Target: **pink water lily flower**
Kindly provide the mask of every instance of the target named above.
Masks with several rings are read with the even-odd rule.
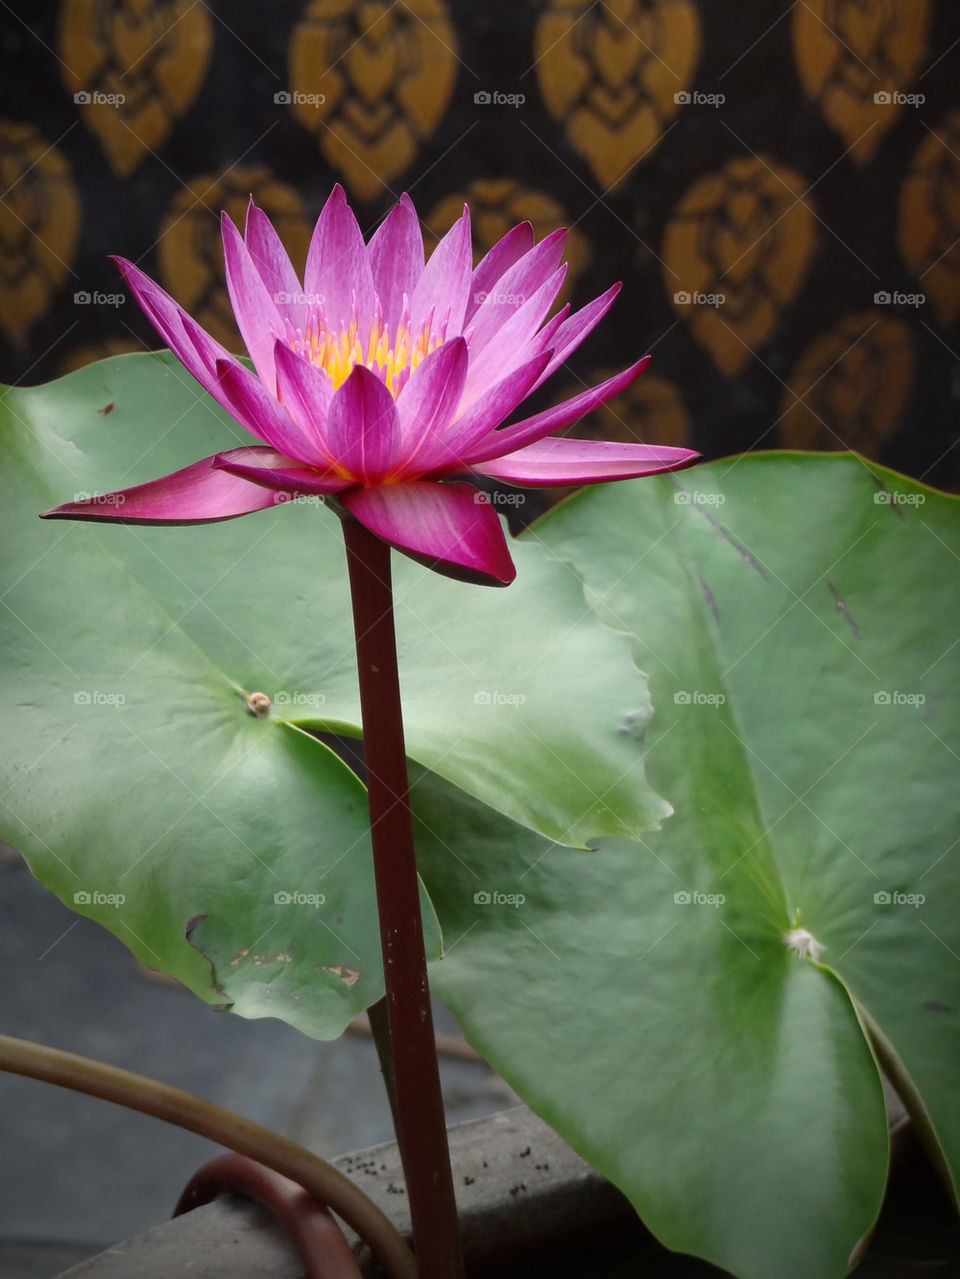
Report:
[[[237,323],[256,373],[205,332],[171,297],[130,262],[115,259],[147,317],[185,367],[228,413],[260,442],[221,452],[161,478],[116,493],[63,504],[44,513],[46,517],[154,524],[204,523],[237,517],[301,495],[327,495],[389,545],[444,573],[485,584],[508,584],[516,573],[497,512],[469,477],[485,477],[519,486],[568,485],[640,476],[688,465],[698,454],[678,448],[549,437],[630,385],[649,363],[647,358],[556,406],[505,426],[522,401],[562,364],[610,308],[619,284],[571,315],[568,306],[546,319],[564,279],[562,229],[536,243],[529,222],[514,226],[473,269],[468,209],[425,261],[420,221],[405,194],[366,244],[339,184],[326,202],[311,239],[302,285],[268,217],[250,201],[243,237],[225,213],[222,228],[228,290]]]

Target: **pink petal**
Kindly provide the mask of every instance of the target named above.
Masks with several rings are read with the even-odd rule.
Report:
[[[620,290],[621,285],[618,281],[603,294],[586,305],[560,324],[550,339],[554,354],[541,378],[541,382],[545,381],[585,339],[608,311]]]
[[[558,484],[582,484],[634,477],[677,469],[690,464],[700,455],[687,449],[650,445],[551,437],[529,444],[518,450],[480,465],[475,469],[486,476],[512,484],[527,486],[546,486]]]
[[[272,449],[253,446],[246,446],[217,454],[213,459],[213,466],[267,488],[298,494],[321,494],[338,492],[352,483],[329,468],[325,471],[305,466],[295,458],[290,458]]]
[[[226,212],[221,214],[221,223],[227,286],[235,318],[249,354],[263,383],[271,393],[275,393],[276,384],[273,354],[275,337],[283,336],[284,327],[278,309],[259,274],[244,241]]]
[[[325,372],[296,353],[279,339],[275,347],[275,361],[277,377],[278,398],[305,437],[313,443],[321,454],[327,455],[326,434],[326,422],[333,391],[332,381]]]
[[[359,332],[366,336],[374,306],[374,284],[367,249],[355,217],[348,205],[342,186],[337,182],[326,202],[315,227],[309,248],[305,271],[305,293],[316,301],[327,328],[336,331],[348,327],[355,314],[359,320]]]
[[[570,303],[565,303],[539,330],[529,344],[530,353],[550,349],[552,359],[553,351],[553,341],[557,331],[566,320],[570,312]]]
[[[470,283],[472,272],[472,248],[469,211],[465,205],[463,214],[440,241],[429,258],[410,298],[411,329],[415,334],[433,309],[438,318],[449,310],[446,332],[450,338],[462,332],[464,316],[470,294]]]
[[[280,238],[266,214],[254,204],[251,196],[247,212],[244,238],[252,261],[281,316],[289,320],[294,329],[304,330],[306,320],[306,309],[303,288]]]
[[[460,482],[446,483],[422,480],[371,488],[354,488],[344,493],[339,501],[369,529],[391,545],[428,567],[458,579],[486,585],[508,585],[516,574],[499,518],[486,496],[472,485]]]
[[[464,339],[459,336],[445,343],[427,356],[412,373],[397,400],[397,407],[401,429],[402,472],[411,474],[416,458],[429,453],[431,444],[449,425],[459,405],[468,366],[468,348]]]
[[[599,384],[555,406],[513,425],[492,433],[469,452],[467,459],[473,467],[489,459],[501,457],[547,435],[563,429],[618,393],[635,380],[649,364],[651,357],[645,356],[627,369]],[[542,373],[537,384],[542,380]]]
[[[489,293],[505,272],[534,245],[534,229],[528,220],[511,228],[484,256],[473,272],[469,298],[464,323],[468,324],[480,303],[476,295]]]
[[[135,265],[122,257],[114,256],[113,260],[120,270],[126,283],[146,315],[165,342],[181,362],[203,387],[216,397],[220,398],[215,375],[210,370],[185,332],[183,322],[185,314],[174,299]]]
[[[419,221],[413,203],[405,192],[397,205],[392,208],[371,239],[367,251],[371,267],[374,288],[381,303],[383,317],[393,335],[400,319],[404,294],[412,296],[416,284],[424,268],[424,250]]]
[[[566,232],[562,228],[548,236],[506,271],[491,287],[472,319],[471,354],[475,359],[504,324],[553,274],[561,260]],[[475,290],[472,297],[478,297]]]
[[[451,473],[463,472],[466,465],[465,460],[474,446],[510,416],[536,383],[550,356],[548,350],[513,370],[478,397],[470,407],[457,418],[446,433],[435,436],[419,458],[421,474],[425,471]]]
[[[346,380],[332,397],[327,420],[327,438],[330,451],[337,464],[361,483],[376,484],[387,476],[397,461],[400,445],[400,423],[396,404],[391,394],[377,376],[364,366],[356,365]]]
[[[214,522],[232,518],[274,505],[276,501],[275,493],[213,467],[213,458],[206,458],[165,477],[112,493],[63,504],[43,513],[42,518],[73,519],[138,524],[192,524]]]
[[[258,438],[265,441],[280,452],[299,459],[308,464],[327,465],[327,460],[318,445],[297,425],[283,405],[265,389],[261,381],[247,368],[238,362],[217,361],[217,370],[220,388],[228,410]]]
[[[540,353],[537,347],[530,351],[530,344],[562,285],[566,270],[565,263],[528,298],[524,304],[507,319],[475,359],[471,348],[471,361],[462,403],[467,407],[490,385],[534,354]]]

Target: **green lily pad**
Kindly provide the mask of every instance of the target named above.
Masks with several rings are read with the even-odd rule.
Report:
[[[169,356],[139,355],[106,360],[44,387],[6,390],[0,400],[4,547],[0,617],[5,653],[0,689],[8,731],[2,756],[0,833],[24,852],[36,875],[72,907],[110,927],[142,960],[176,975],[201,996],[249,1016],[275,1015],[320,1038],[334,1035],[383,991],[364,788],[310,728],[360,735],[360,722],[344,552],[338,518],[317,503],[294,502],[235,521],[200,527],[157,528],[40,521],[37,513],[80,492],[104,492],[157,476],[240,442],[243,433]],[[649,828],[671,810],[644,781],[642,747],[616,732],[616,718],[628,707],[640,734],[650,714],[646,683],[632,663],[629,641],[601,626],[586,608],[576,575],[531,544],[519,544],[520,581],[505,592],[455,583],[396,556],[398,628],[409,754],[515,819],[576,845],[598,836]],[[262,719],[247,709],[251,693],[265,692],[273,704]],[[439,953],[439,932],[425,901],[431,953]],[[588,668],[601,674],[589,690],[573,677]]]
[[[885,1061],[955,1179],[960,1168],[960,882],[960,713],[957,501],[855,458],[778,454],[718,463],[675,477],[582,492],[546,517],[528,533],[582,574],[588,601],[605,622],[633,635],[637,662],[648,671],[654,707],[648,762],[651,781],[674,802],[675,816],[641,842],[605,842],[592,854],[554,846],[425,777],[417,787],[421,870],[444,929],[446,951],[431,979],[476,1045],[522,1096],[630,1197],[648,1226],[671,1248],[705,1257],[744,1279],[840,1277],[879,1210],[886,1176],[887,1132],[880,1082],[865,1027],[882,1037]],[[445,851],[456,837],[462,865]]]

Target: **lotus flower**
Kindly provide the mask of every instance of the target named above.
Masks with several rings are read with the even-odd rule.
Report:
[[[618,284],[571,316],[568,306],[546,319],[564,279],[562,229],[535,243],[530,223],[516,225],[472,268],[469,210],[443,238],[425,265],[419,217],[405,194],[366,245],[340,185],[335,186],[313,231],[302,286],[270,221],[250,200],[243,237],[226,214],[221,217],[227,285],[237,323],[256,373],[207,334],[172,298],[129,261],[115,259],[145,314],[187,370],[258,441],[205,458],[162,478],[117,492],[56,506],[45,517],[155,524],[204,523],[237,517],[294,497],[319,494],[398,550],[451,576],[492,585],[512,582],[515,572],[498,513],[470,476],[523,486],[566,485],[632,477],[682,467],[698,455],[684,449],[550,437],[625,388],[645,369],[648,358],[558,405],[505,426],[523,400],[561,365],[607,312],[620,288]]]

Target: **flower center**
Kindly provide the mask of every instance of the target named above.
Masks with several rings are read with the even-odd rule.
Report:
[[[399,394],[412,372],[424,358],[444,342],[448,315],[443,315],[437,324],[433,308],[416,331],[411,328],[408,309],[406,304],[393,334],[383,320],[378,303],[367,333],[361,334],[359,318],[355,315],[347,327],[338,331],[327,328],[321,317],[311,321],[304,332],[297,332],[289,344],[328,375],[335,390],[343,383],[356,365],[364,365],[380,378],[394,397]]]

